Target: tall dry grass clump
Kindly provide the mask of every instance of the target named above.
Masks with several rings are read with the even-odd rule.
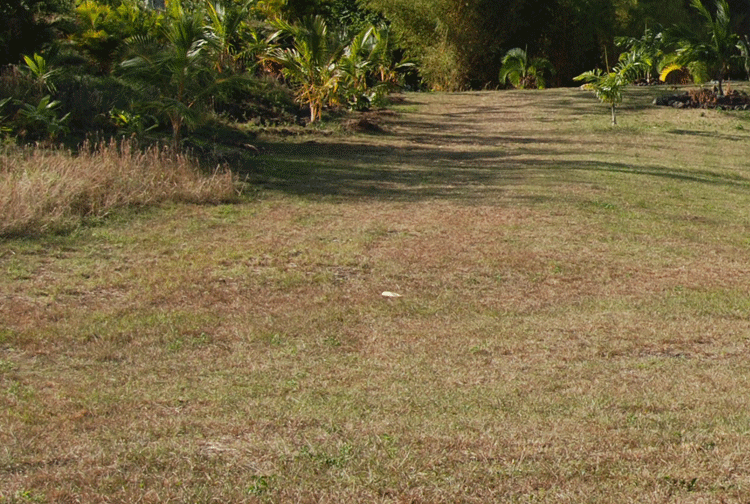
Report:
[[[65,230],[78,224],[84,217],[103,217],[116,208],[148,206],[164,202],[215,203],[227,202],[236,198],[236,179],[228,169],[218,169],[209,175],[198,169],[198,163],[186,155],[161,146],[153,146],[141,151],[132,140],[95,144],[84,144],[78,155],[57,149],[34,147],[25,149],[9,148],[0,151],[0,236],[20,236]]]

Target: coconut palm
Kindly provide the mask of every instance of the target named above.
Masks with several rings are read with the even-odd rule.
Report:
[[[358,98],[352,104],[351,97],[362,98],[362,103],[365,108],[370,105],[376,105],[380,102],[393,90],[398,87],[403,72],[414,66],[411,61],[402,59],[397,56],[397,40],[390,28],[385,25],[374,25],[363,30],[353,38],[345,49],[344,54],[339,61],[339,66],[344,76],[343,86],[344,94],[348,95],[350,105],[360,105]]]
[[[504,84],[508,80],[515,88],[526,89],[530,89],[535,88],[542,89],[546,86],[545,73],[554,73],[554,69],[547,59],[539,57],[529,58],[527,52],[520,48],[513,48],[507,52],[502,61],[502,66],[499,75],[499,81]]]
[[[155,99],[147,103],[147,107],[167,116],[172,126],[173,143],[178,144],[181,138],[183,126],[195,123],[198,116],[197,109],[222,81],[219,77],[215,67],[217,48],[216,40],[211,30],[204,23],[203,12],[188,12],[177,5],[170,20],[163,28],[161,35],[163,43],[149,37],[135,37],[129,41],[129,48],[134,56],[120,64],[126,75],[140,82],[145,89],[155,89],[160,95]]]
[[[407,71],[415,66],[414,62],[407,58],[403,58],[397,55],[400,49],[398,35],[386,24],[381,24],[374,27],[372,33],[375,40],[375,44],[369,58],[372,62],[379,81],[392,87],[397,86],[401,77],[405,71]]]
[[[304,17],[301,25],[292,25],[282,20],[275,20],[274,24],[278,30],[271,38],[276,40],[286,36],[292,38],[291,47],[276,47],[269,51],[268,58],[281,66],[284,75],[295,89],[295,98],[298,103],[310,106],[310,123],[320,120],[323,107],[335,102],[338,88],[342,75],[337,63],[344,51],[345,45],[340,36],[330,30],[322,16]]]
[[[342,79],[342,93],[344,100],[354,109],[367,109],[371,101],[367,95],[370,87],[370,76],[374,72],[375,64],[374,56],[378,50],[378,41],[375,36],[375,28],[371,27],[356,34],[351,41],[345,48],[337,63]]]
[[[723,95],[723,81],[727,75],[733,63],[738,57],[738,47],[739,37],[731,31],[731,27],[729,7],[726,0],[716,0],[716,13],[713,17],[700,0],[691,0],[691,5],[700,15],[704,21],[702,33],[695,33],[685,30],[680,30],[676,35],[678,46],[675,63],[681,65],[687,65],[695,63],[703,63],[717,82],[719,95]]]
[[[370,26],[355,35],[345,48],[342,55],[337,63],[342,75],[342,81],[340,85],[341,93],[348,104],[352,107],[358,109],[366,109],[375,101],[383,97],[396,85],[399,71],[409,66],[408,62],[397,62],[393,56],[393,40],[390,35],[389,28],[382,26]]]
[[[215,39],[217,48],[215,67],[219,73],[231,72],[236,73],[241,70],[241,61],[243,54],[240,48],[243,28],[253,6],[254,0],[246,0],[243,4],[223,3],[218,0],[205,0],[206,10],[210,28]]]

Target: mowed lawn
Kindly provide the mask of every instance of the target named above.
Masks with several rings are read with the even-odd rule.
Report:
[[[0,241],[0,502],[289,503],[435,503],[538,502],[747,503],[750,499],[750,113],[675,109],[651,106],[651,99],[669,88],[629,89],[615,129],[607,108],[581,89],[408,95],[390,111],[371,114],[382,133],[264,134],[251,164],[233,167],[251,183],[241,204],[214,206],[171,205],[136,213],[121,213],[68,234]]]

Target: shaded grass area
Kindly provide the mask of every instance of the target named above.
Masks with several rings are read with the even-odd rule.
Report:
[[[0,502],[660,502],[744,502],[749,491],[750,389],[747,356],[749,321],[747,114],[651,109],[649,91],[637,89],[626,100],[621,129],[611,130],[607,110],[584,92],[569,90],[408,96],[401,113],[381,117],[385,135],[261,137],[261,154],[239,172],[261,187],[241,204],[212,206],[174,205],[51,238],[3,241],[0,245]],[[382,298],[382,291],[398,292],[401,298]]]
[[[676,112],[649,106],[647,99],[657,91],[634,90],[630,105],[623,110],[625,125],[613,131],[602,119],[596,100],[578,91],[555,90],[531,96],[520,94],[500,104],[489,94],[464,94],[462,103],[446,114],[429,96],[416,96],[408,103],[422,110],[393,121],[387,137],[373,135],[365,142],[361,138],[307,139],[271,144],[269,159],[263,174],[269,186],[302,195],[333,195],[413,200],[446,197],[470,201],[533,177],[543,177],[554,183],[567,183],[572,171],[620,172],[719,184],[740,185],[748,183],[747,175],[724,165],[740,160],[732,154],[728,160],[723,156],[727,150],[740,150],[750,124],[743,114],[719,115],[702,111],[684,111],[679,123],[664,122]],[[701,160],[692,159],[696,149],[701,149]],[[702,169],[696,162],[706,164]]]

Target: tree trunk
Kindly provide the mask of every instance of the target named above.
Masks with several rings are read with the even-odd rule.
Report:
[[[172,130],[172,141],[175,148],[180,144],[181,136],[182,118],[178,115],[171,118],[173,132]]]
[[[617,125],[616,114],[616,106],[613,102],[611,106],[612,120],[612,125],[615,126]]]
[[[316,105],[311,102],[310,105],[310,122],[311,124],[315,122],[317,118]]]

